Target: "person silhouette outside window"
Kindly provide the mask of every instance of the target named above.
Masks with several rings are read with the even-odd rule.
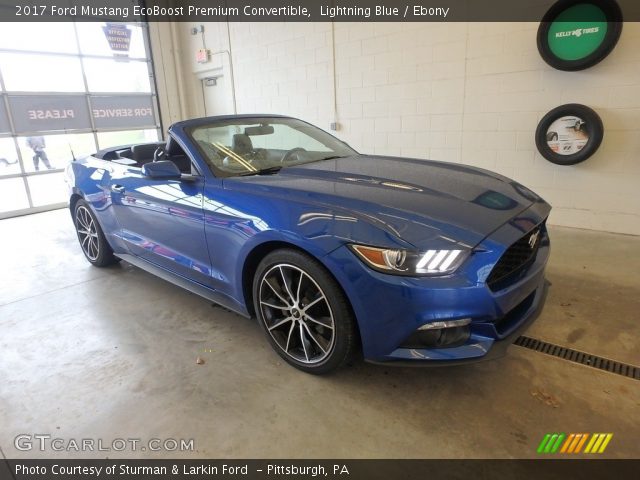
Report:
[[[41,136],[37,136],[33,137],[27,137],[27,145],[32,149],[34,153],[33,160],[35,170],[39,172],[39,161],[41,160],[47,169],[52,169],[49,160],[45,151],[46,144],[44,138]]]

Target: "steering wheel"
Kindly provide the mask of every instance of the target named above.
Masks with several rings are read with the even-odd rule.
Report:
[[[155,150],[154,155],[153,162],[156,162],[162,160],[166,155],[166,151],[164,146],[157,146],[159,147]]]
[[[286,163],[290,161],[291,161],[291,157],[296,154],[302,152],[306,152],[306,149],[300,147],[296,147],[287,151],[282,157],[280,161],[282,163]]]
[[[267,150],[263,148],[257,148],[253,150],[252,155],[251,161],[256,160],[259,162],[267,159]]]

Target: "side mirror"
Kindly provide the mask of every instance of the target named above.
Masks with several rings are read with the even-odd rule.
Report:
[[[166,160],[151,162],[147,163],[142,166],[142,174],[147,177],[154,179],[177,180],[181,178],[181,173],[177,166],[172,161]]]

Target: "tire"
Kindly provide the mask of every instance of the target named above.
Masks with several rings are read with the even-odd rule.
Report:
[[[578,104],[567,104],[555,108],[549,112],[542,118],[537,127],[535,135],[535,141],[538,150],[543,157],[554,164],[567,166],[577,164],[584,161],[593,155],[600,146],[604,135],[604,127],[600,116],[592,109],[584,105]],[[581,150],[575,153],[567,155],[563,155],[555,152],[549,147],[548,141],[557,140],[559,135],[555,132],[547,132],[557,118],[574,116],[582,119],[585,123],[581,125],[588,136],[588,141]],[[554,138],[549,138],[549,133],[555,133]]]
[[[282,249],[268,254],[258,265],[253,282],[253,302],[258,321],[272,347],[286,362],[302,371],[313,374],[324,374],[342,367],[349,361],[356,349],[358,341],[355,320],[344,292],[326,269],[314,259],[296,250]]]
[[[113,251],[107,241],[94,213],[87,202],[82,200],[78,200],[74,208],[74,224],[80,245],[83,252],[88,261],[93,265],[97,267],[105,267],[117,263],[120,259],[114,256]]]
[[[616,1],[608,0],[559,0],[551,6],[542,19],[537,32],[537,46],[542,59],[553,68],[564,71],[577,71],[586,69],[599,63],[613,51],[621,35],[623,24],[623,16],[621,8]],[[603,11],[606,18],[608,29],[605,37],[597,49],[585,57],[573,60],[564,60],[554,54],[547,40],[552,24],[561,13],[572,7],[585,3],[594,5]]]

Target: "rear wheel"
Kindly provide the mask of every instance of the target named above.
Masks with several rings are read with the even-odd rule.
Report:
[[[288,363],[305,372],[316,374],[326,373],[344,365],[354,352],[357,340],[355,322],[347,300],[340,287],[323,266],[309,256],[294,250],[277,250],[266,256],[258,266],[253,284],[254,307],[260,324],[273,348]]]
[[[119,262],[118,258],[114,256],[113,251],[109,245],[95,216],[91,210],[88,203],[83,200],[78,200],[75,206],[74,215],[74,222],[79,242],[85,256],[89,262],[98,267],[104,267]]]

